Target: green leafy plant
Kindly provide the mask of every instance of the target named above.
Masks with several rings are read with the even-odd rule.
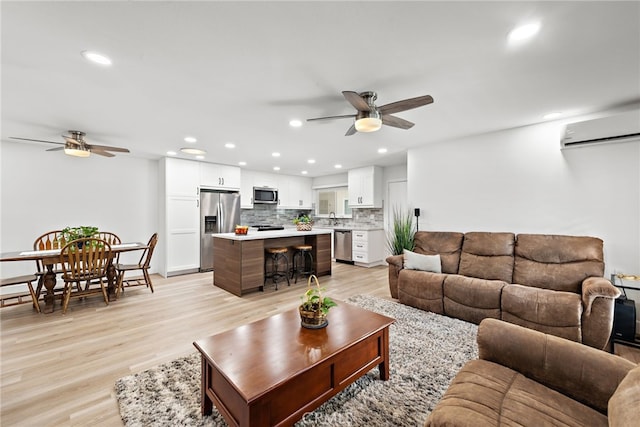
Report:
[[[312,217],[306,214],[304,214],[300,216],[293,219],[293,222],[295,225],[300,224],[304,224],[313,223]]]
[[[405,211],[394,206],[393,213],[393,229],[388,232],[387,239],[387,245],[392,255],[398,255],[402,254],[404,249],[412,251],[414,250],[414,241],[415,231],[413,223],[413,217],[411,213],[411,208]]]
[[[98,227],[90,226],[80,226],[78,227],[65,227],[62,231],[62,236],[66,243],[71,241],[79,239],[92,237],[98,233]]]
[[[321,295],[327,289],[318,287],[310,287],[301,298],[302,302],[301,306],[300,306],[302,310],[315,312],[320,311],[326,315],[330,308],[337,306],[337,304],[329,297]]]

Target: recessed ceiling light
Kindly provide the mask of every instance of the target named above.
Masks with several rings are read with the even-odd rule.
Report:
[[[235,148],[235,144],[230,142],[228,143],[227,144],[226,142],[225,147],[230,149]]]
[[[196,158],[197,159],[201,160],[205,158],[203,155],[197,155]]]
[[[293,127],[301,127],[303,123],[301,122],[303,121],[296,119],[292,119],[294,120],[290,120],[289,124]]]
[[[248,164],[244,161],[240,161],[239,163],[238,161],[238,165],[242,166],[246,166]]]
[[[383,154],[387,152],[387,149],[385,148],[380,148],[376,151],[378,151],[378,153]]]
[[[280,157],[280,153],[278,152],[273,152],[272,155],[274,157]]]
[[[304,170],[300,172],[302,173],[301,174],[305,175],[308,174],[308,171]]]
[[[543,116],[544,119],[554,119],[559,117],[563,115],[563,113],[561,112],[552,112]]]
[[[101,65],[108,66],[112,64],[112,63],[111,59],[106,56],[96,52],[90,51],[86,51],[86,50],[81,52],[81,55],[86,59],[90,61]]]
[[[343,168],[342,167],[342,165],[341,164],[337,164],[333,166],[337,169]]]
[[[196,155],[202,155],[206,154],[206,151],[200,149],[192,148],[181,148],[180,150],[182,153]]]
[[[274,168],[273,166],[273,170],[278,171],[280,170],[280,167],[279,166],[275,166]]]
[[[172,156],[174,156],[178,154],[174,151],[167,151],[167,153],[165,154]]]
[[[314,164],[316,162],[315,159],[309,159],[307,162],[310,164]]]
[[[517,27],[510,32],[508,36],[508,40],[510,43],[514,43],[526,40],[532,37],[537,34],[540,28],[540,22],[533,22]]]
[[[196,137],[188,136],[184,138],[184,141],[188,143],[196,143],[197,141]]]

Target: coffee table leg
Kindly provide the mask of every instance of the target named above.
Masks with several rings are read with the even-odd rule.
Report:
[[[389,379],[390,375],[389,366],[389,329],[388,327],[383,330],[382,339],[382,347],[383,361],[379,365],[380,378],[385,381]]]
[[[208,415],[212,413],[213,405],[212,400],[208,397],[207,392],[209,388],[208,379],[209,381],[210,376],[208,373],[209,367],[207,362],[204,356],[201,356],[201,415]]]

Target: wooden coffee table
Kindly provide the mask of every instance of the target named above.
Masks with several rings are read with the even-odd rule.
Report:
[[[194,342],[202,357],[201,411],[203,415],[210,414],[214,404],[230,426],[274,426],[291,425],[308,412],[312,411],[377,365],[382,380],[389,379],[389,326],[396,320],[344,302],[338,302],[338,306],[331,309],[328,316],[329,324],[326,328],[314,330],[301,327],[297,308]]]

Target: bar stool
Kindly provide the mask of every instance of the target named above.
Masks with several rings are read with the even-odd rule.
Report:
[[[287,255],[288,249],[285,247],[274,247],[265,249],[267,256],[265,256],[264,275],[263,289],[268,278],[272,279],[275,285],[275,289],[278,290],[278,279],[283,277],[287,280],[287,284],[290,286],[288,271],[289,271],[289,261]],[[283,270],[278,267],[283,259],[286,263],[286,269]],[[271,262],[271,270],[266,269],[270,260]]]
[[[295,283],[297,283],[298,275],[311,275],[315,274],[313,266],[314,264],[312,252],[313,246],[304,244],[305,245],[296,245],[292,247],[295,251],[293,258],[293,267],[291,271],[291,278],[295,277]]]

